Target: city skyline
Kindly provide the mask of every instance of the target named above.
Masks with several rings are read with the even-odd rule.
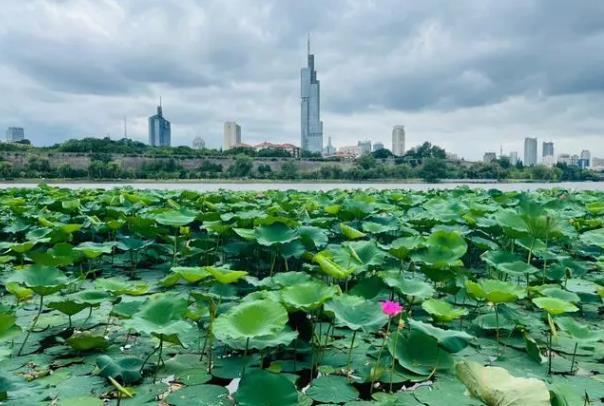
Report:
[[[570,5],[537,1],[527,5],[521,2],[491,3],[487,8],[471,3],[448,8],[445,1],[435,1],[425,5],[402,5],[386,1],[378,6],[367,3],[266,2],[261,10],[243,2],[225,8],[221,2],[172,1],[143,6],[132,0],[95,2],[55,2],[35,0],[35,7],[24,8],[17,2],[7,2],[1,21],[6,29],[0,36],[4,57],[0,64],[0,86],[7,101],[0,109],[0,126],[23,127],[34,144],[45,145],[76,137],[122,137],[123,116],[128,116],[129,138],[147,141],[147,116],[162,93],[172,121],[172,145],[189,145],[194,137],[201,134],[209,147],[220,147],[224,120],[235,119],[246,129],[246,139],[253,144],[264,140],[299,144],[300,132],[299,73],[307,31],[312,33],[314,53],[319,56],[322,87],[321,113],[325,126],[324,137],[332,136],[333,145],[348,145],[350,139],[368,139],[390,145],[392,126],[402,122],[408,130],[407,148],[429,141],[469,160],[480,160],[484,152],[502,144],[505,151],[522,151],[522,141],[526,136],[555,142],[557,151],[574,151],[589,146],[594,156],[604,156],[604,118],[599,111],[604,99],[601,77],[604,61],[598,55],[603,43],[598,35],[604,24],[599,18],[604,8],[601,2],[591,1]],[[143,24],[125,24],[159,16],[159,23],[150,28]],[[236,24],[244,14],[250,24]],[[368,28],[362,22],[369,20],[379,23]],[[514,21],[514,31],[501,22]],[[340,9],[347,18],[338,18]]]

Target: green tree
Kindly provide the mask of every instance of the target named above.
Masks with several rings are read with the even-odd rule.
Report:
[[[419,170],[418,174],[421,178],[427,182],[435,182],[447,176],[447,170],[446,163],[443,159],[431,158],[426,158],[423,162]]]

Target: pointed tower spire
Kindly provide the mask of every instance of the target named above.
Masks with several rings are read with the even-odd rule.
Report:
[[[161,95],[159,99],[159,104],[157,110],[157,114],[160,116],[162,116],[162,100]]]
[[[307,36],[307,56],[310,55],[310,33],[308,33]]]

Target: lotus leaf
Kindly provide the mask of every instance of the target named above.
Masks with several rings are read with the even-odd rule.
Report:
[[[277,244],[284,244],[292,241],[298,237],[297,231],[289,228],[289,227],[282,223],[272,223],[274,224],[259,227],[255,230],[255,234],[258,244],[266,246],[271,246]]]
[[[488,280],[482,280],[477,283],[466,279],[465,286],[468,294],[474,298],[480,300],[484,300],[496,304],[510,302],[514,301],[525,296],[525,291],[520,287],[498,280],[486,279]]]
[[[339,227],[343,235],[347,237],[348,239],[352,240],[356,239],[363,238],[367,235],[366,234],[354,228],[343,223],[340,223]]]
[[[165,225],[175,227],[180,227],[185,226],[193,222],[196,217],[196,213],[186,210],[169,210],[158,214],[154,216],[154,220],[161,225]]]
[[[312,382],[306,393],[309,397],[316,401],[324,403],[328,402],[333,403],[341,403],[350,401],[356,399],[359,395],[358,391],[352,386],[348,382],[346,378],[341,376],[328,375],[315,378]]]
[[[164,341],[183,346],[180,338],[185,334],[192,329],[191,325],[183,320],[186,313],[188,304],[186,299],[174,295],[164,294],[160,294],[149,299],[131,319],[124,322],[125,326],[136,331],[152,335]]]
[[[284,328],[288,320],[287,312],[283,306],[277,302],[266,300],[258,300],[256,301],[244,302],[234,307],[227,312],[221,315],[214,321],[213,328],[213,333],[218,339],[227,338],[239,339],[242,338],[248,339],[257,337],[268,336],[280,331]]]
[[[57,292],[64,288],[67,285],[68,281],[67,277],[58,268],[36,265],[32,265],[24,270],[15,273],[13,277],[9,280],[20,283],[39,295],[46,296]]]
[[[298,393],[293,383],[283,375],[271,373],[261,369],[258,369],[246,374],[241,381],[235,397],[239,406],[259,406],[263,405],[294,406],[298,405]]]
[[[533,378],[520,378],[510,375],[508,371],[499,367],[484,367],[476,362],[468,361],[460,361],[456,366],[456,372],[458,377],[465,385],[470,393],[476,398],[488,405],[517,406],[550,406],[550,395],[547,386],[543,381]]]
[[[142,379],[140,371],[143,361],[135,357],[126,357],[116,361],[108,355],[101,355],[96,358],[96,363],[99,369],[98,375],[105,377],[117,379],[126,384],[136,383]]]
[[[436,299],[429,299],[422,303],[422,308],[431,315],[437,320],[447,322],[457,319],[468,314],[468,310],[461,308],[455,308],[449,303],[445,301]]]
[[[308,311],[312,311],[320,306],[339,292],[338,286],[329,286],[323,283],[316,281],[312,281],[288,286],[282,289],[281,294],[281,300],[289,307],[296,309]]]
[[[367,332],[375,331],[385,325],[389,318],[382,312],[379,302],[366,300],[358,296],[346,295],[341,295],[335,297],[324,305],[324,312],[331,313],[335,316],[336,324],[340,326],[345,326],[352,330],[357,330],[361,329]]]
[[[532,300],[535,305],[541,309],[545,310],[548,313],[553,316],[569,312],[575,312],[579,310],[576,306],[569,302],[557,298],[551,297],[540,297],[538,298],[533,298]]]

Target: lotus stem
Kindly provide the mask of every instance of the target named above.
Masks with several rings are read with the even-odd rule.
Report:
[[[144,360],[139,371],[139,373],[143,374],[142,373],[146,364],[153,354],[155,354],[159,348],[157,347],[150,352]]]
[[[178,229],[177,229],[174,236],[173,255],[172,262],[172,266],[175,266],[176,262],[177,249],[178,239]]]
[[[357,331],[358,330],[354,330],[353,333],[351,342],[350,347],[348,352],[347,369],[350,370],[351,370],[351,366],[352,354],[353,349]]]
[[[393,378],[394,371],[396,359],[393,355],[390,374],[389,391],[392,392]],[[396,350],[397,342],[399,334],[399,330],[397,325],[397,330],[394,339],[394,348],[396,352]],[[400,324],[400,318],[399,320],[399,326]]]
[[[552,369],[552,334],[551,330],[548,330],[548,375],[551,375]]]
[[[160,363],[164,364],[163,363],[162,353],[163,351],[163,336],[160,335],[160,340],[158,348],[159,352],[158,355],[158,359],[156,367],[154,373],[154,377],[153,382],[156,383],[157,373],[160,367]]]
[[[32,331],[35,327],[43,309],[43,300],[44,296],[40,294],[39,308],[37,313],[32,321],[31,325],[28,329],[25,337],[18,351],[17,355],[20,356],[30,336]]]
[[[247,363],[247,358],[249,346],[249,342],[250,338],[248,337],[247,336],[246,341],[244,353],[244,360],[241,373],[241,378],[243,378],[244,377]]]
[[[382,353],[385,346],[386,341],[388,337],[389,333],[390,326],[392,318],[390,317],[387,324],[386,330],[382,344],[378,353],[378,356],[374,365],[373,371],[371,374],[371,379],[370,394],[372,394],[376,378],[377,378],[376,374],[381,358]]]
[[[569,373],[572,374],[573,374],[574,370],[574,366],[576,355],[577,350],[578,346],[578,342],[575,342],[573,353],[571,361],[571,367]]]
[[[108,377],[109,381],[115,386],[118,391],[120,395],[120,401],[121,399],[121,394],[125,394],[128,398],[131,398],[135,395],[132,393],[120,384],[112,377]]]

